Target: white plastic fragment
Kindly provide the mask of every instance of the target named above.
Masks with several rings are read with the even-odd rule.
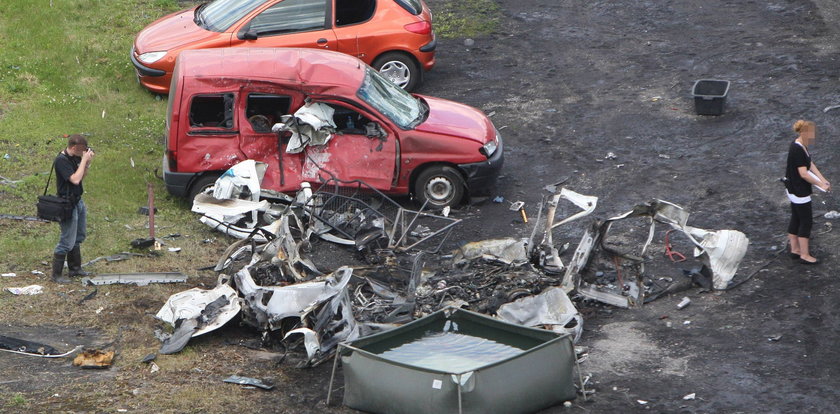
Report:
[[[5,277],[15,277],[17,276],[16,273],[10,272],[8,273],[4,273],[0,274],[0,276]],[[35,271],[33,271],[33,274],[36,274]]]
[[[680,309],[682,309],[688,306],[691,302],[689,298],[687,297],[683,297],[681,301],[677,304],[677,308]]]
[[[683,322],[683,325],[690,325],[691,323],[691,321],[689,320],[687,320]]]
[[[695,393],[691,393],[686,395],[681,399],[688,401],[689,400],[693,400],[696,398],[696,394]]]
[[[637,400],[637,402],[641,405],[647,405],[648,403],[648,401],[642,400]]]
[[[835,219],[840,218],[840,212],[836,211],[837,210],[833,210],[826,213],[825,213],[824,217],[827,219]]]
[[[39,285],[30,285],[23,287],[10,287],[3,289],[15,295],[35,295],[43,293],[43,286]]]

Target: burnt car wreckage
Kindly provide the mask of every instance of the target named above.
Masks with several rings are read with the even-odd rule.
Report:
[[[598,199],[563,188],[543,200],[530,238],[489,240],[467,243],[452,253],[442,249],[453,228],[462,220],[424,209],[409,210],[362,182],[347,183],[330,180],[314,191],[305,185],[295,197],[285,197],[279,202],[260,199],[258,162],[221,177],[215,187],[195,198],[193,209],[205,224],[239,239],[227,249],[214,268],[220,275],[215,289],[193,289],[173,295],[156,316],[176,329],[164,342],[160,353],[177,353],[192,337],[215,330],[238,314],[242,322],[263,332],[263,339],[281,340],[287,349],[302,346],[306,353],[305,366],[314,366],[332,357],[341,344],[386,331],[446,308],[462,308],[516,324],[570,335],[576,343],[583,331],[583,319],[572,301],[591,300],[631,309],[663,295],[685,289],[696,283],[711,290],[726,290],[750,244],[744,234],[735,230],[708,231],[686,225],[689,213],[677,205],[659,200],[639,205],[622,215],[590,222],[566,266],[559,258],[569,245],[557,247],[560,229],[595,212]],[[342,265],[327,274],[311,258],[324,246],[340,246],[358,265]],[[679,233],[694,247],[694,257],[675,268],[677,254],[669,243]],[[669,226],[663,246],[666,254],[652,254],[656,223]],[[230,198],[219,200],[210,194],[221,191]]]

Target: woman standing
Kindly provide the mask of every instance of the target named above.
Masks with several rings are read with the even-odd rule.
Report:
[[[800,135],[790,145],[785,176],[786,192],[791,204],[791,217],[788,229],[788,237],[790,245],[791,258],[805,264],[816,264],[821,261],[812,256],[809,251],[809,240],[813,221],[811,200],[812,186],[816,186],[824,191],[829,191],[831,187],[829,182],[821,173],[817,167],[812,161],[809,150],[815,142],[816,130],[815,124],[811,121],[797,120],[792,128]]]

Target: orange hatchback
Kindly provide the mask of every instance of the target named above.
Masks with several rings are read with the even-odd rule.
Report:
[[[131,60],[136,69],[139,82],[152,92],[164,94],[169,91],[172,74],[178,54],[184,50],[229,47],[302,47],[338,51],[357,57],[377,70],[388,79],[410,92],[421,82],[423,72],[434,67],[436,42],[432,27],[431,12],[423,0],[216,0],[163,17],[143,29],[136,37],[131,53]]]

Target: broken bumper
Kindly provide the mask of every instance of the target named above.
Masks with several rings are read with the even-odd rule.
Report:
[[[477,163],[459,164],[458,166],[465,174],[468,189],[471,195],[482,195],[488,193],[495,185],[504,161],[503,150],[504,145],[501,136],[499,136],[498,147],[491,157],[486,161]]]
[[[170,194],[176,197],[186,197],[188,193],[190,183],[196,177],[197,173],[179,173],[170,171],[168,161],[165,154],[162,160],[163,164],[162,168],[164,180],[167,190]]]

